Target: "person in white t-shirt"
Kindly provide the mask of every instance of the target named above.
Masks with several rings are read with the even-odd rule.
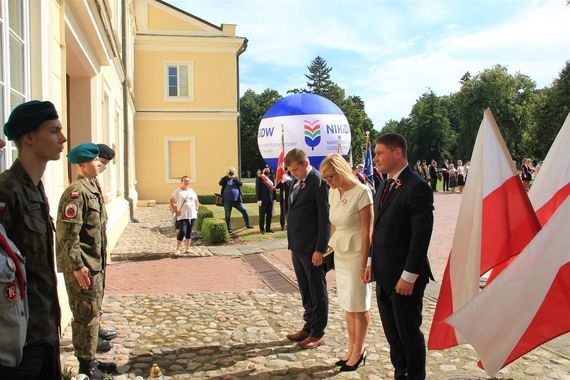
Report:
[[[182,242],[185,238],[185,253],[188,254],[190,245],[192,228],[197,217],[197,211],[199,207],[199,202],[197,194],[190,187],[190,179],[187,175],[181,178],[181,186],[172,193],[169,202],[171,211],[176,214],[177,219],[176,226],[178,231],[175,255],[179,257]]]

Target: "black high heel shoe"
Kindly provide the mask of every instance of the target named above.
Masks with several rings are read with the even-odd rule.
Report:
[[[354,365],[347,365],[346,363],[340,368],[340,372],[354,371],[358,369],[358,368],[361,363],[365,366],[367,354],[366,350],[364,350],[359,359]]]
[[[344,366],[347,362],[347,360],[340,359],[340,361],[339,359],[336,363],[335,361],[335,366]]]

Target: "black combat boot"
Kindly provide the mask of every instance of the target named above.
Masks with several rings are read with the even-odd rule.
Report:
[[[99,337],[104,340],[109,340],[109,341],[113,339],[117,336],[117,332],[113,330],[108,330],[101,328],[99,328]]]
[[[98,361],[98,369],[106,373],[112,374],[117,373],[117,366],[115,362],[108,362]]]
[[[82,359],[78,358],[79,364],[79,373],[86,375],[91,380],[104,380],[104,372],[98,368],[99,362],[95,360]]]
[[[112,342],[108,340],[106,340],[99,338],[97,343],[97,347],[96,351],[99,352],[106,352],[110,351],[113,346]]]

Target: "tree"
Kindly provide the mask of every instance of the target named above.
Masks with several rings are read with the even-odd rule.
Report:
[[[529,137],[528,141],[529,149],[535,158],[543,159],[546,155],[555,138],[562,126],[565,119],[570,111],[570,61],[567,61],[560,73],[558,78],[554,80],[551,87],[538,92],[533,111],[535,122],[529,131]]]
[[[275,90],[267,89],[262,94],[257,94],[249,88],[240,99],[240,122],[241,152],[241,160],[242,172],[255,173],[261,164],[264,162],[258,148],[257,138],[258,128],[262,118],[266,111],[277,101],[283,97]]]
[[[309,74],[305,74],[305,77],[308,79],[306,92],[308,92],[327,97],[327,96],[331,90],[333,83],[330,78],[330,72],[332,71],[332,67],[328,67],[326,61],[322,57],[318,56],[308,65]]]
[[[532,124],[531,105],[536,97],[535,84],[528,76],[518,73],[513,75],[509,74],[507,68],[497,64],[493,68],[485,70],[469,80],[462,81],[461,88],[457,95],[457,106],[459,110],[459,134],[457,144],[457,158],[469,159],[484,111],[487,107],[491,108],[509,150],[514,158],[518,160],[524,155],[524,141],[525,133]]]
[[[357,163],[363,161],[363,157],[362,155],[365,148],[366,140],[366,131],[373,133],[373,123],[366,113],[364,103],[360,97],[356,96],[349,96],[342,104],[340,107],[347,118],[351,131],[351,147],[353,158],[353,162]],[[374,135],[372,133],[370,136],[371,141],[373,142]]]

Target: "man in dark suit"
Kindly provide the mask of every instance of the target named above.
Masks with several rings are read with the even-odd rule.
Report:
[[[430,185],[432,189],[433,192],[437,191],[436,186],[437,188],[437,162],[434,160],[432,160],[429,169]]]
[[[395,379],[425,379],[426,374],[425,369],[426,351],[424,337],[420,329],[422,318],[422,306],[425,287],[432,277],[427,254],[433,226],[433,193],[428,184],[407,165],[405,138],[397,134],[385,134],[376,139],[374,162],[386,173],[388,179],[383,182],[375,196],[374,203],[375,214],[371,253],[371,259],[364,273],[364,281],[370,281],[372,274],[377,282],[376,292],[379,310],[385,334],[390,346],[390,353]]]
[[[255,183],[257,204],[259,208],[259,226],[261,234],[269,233],[273,233],[271,226],[272,212],[274,204],[276,200],[276,190],[274,183],[269,177],[270,170],[268,166],[265,166],[260,174],[256,179]]]
[[[320,181],[318,172],[310,166],[308,158],[305,152],[295,148],[288,152],[284,161],[290,172],[295,178],[291,188],[289,199],[288,220],[288,244],[291,251],[293,264],[301,294],[304,311],[303,317],[305,324],[301,330],[287,335],[288,340],[297,341],[301,348],[316,348],[324,343],[324,337],[328,316],[328,297],[323,256],[327,249],[330,235],[328,192],[326,184]]]
[[[288,210],[289,202],[288,202],[292,180],[292,179],[287,168],[280,182],[276,185],[276,189],[280,189],[278,199],[280,206],[280,219],[281,231],[285,230],[286,218]]]

